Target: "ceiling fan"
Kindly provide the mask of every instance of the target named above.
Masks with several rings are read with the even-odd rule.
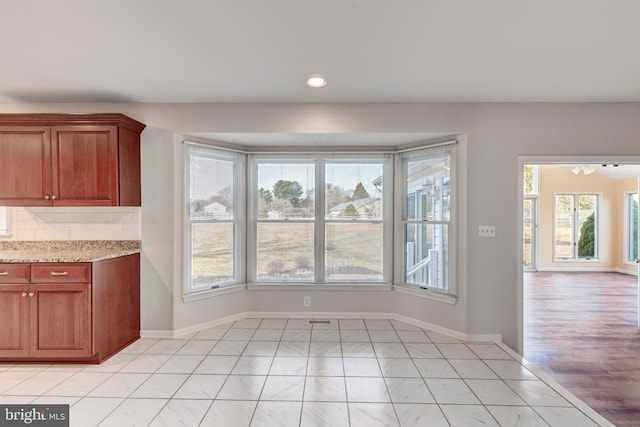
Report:
[[[589,175],[595,172],[596,172],[596,168],[590,165],[579,165],[570,170],[572,171],[571,172],[578,176],[581,172],[585,175]]]

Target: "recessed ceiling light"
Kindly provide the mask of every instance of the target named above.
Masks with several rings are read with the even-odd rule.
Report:
[[[307,79],[306,82],[309,87],[316,88],[320,88],[326,86],[327,82],[323,77],[318,76],[314,76]]]

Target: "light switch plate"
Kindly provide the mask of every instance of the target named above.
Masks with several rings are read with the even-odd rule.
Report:
[[[489,225],[480,225],[479,227],[478,236],[481,237],[495,237],[496,233],[495,226]]]

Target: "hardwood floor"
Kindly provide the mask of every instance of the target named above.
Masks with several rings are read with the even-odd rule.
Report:
[[[640,426],[640,331],[638,327],[638,297],[637,280],[635,276],[616,273],[557,273],[525,272],[524,277],[524,357],[617,426]]]

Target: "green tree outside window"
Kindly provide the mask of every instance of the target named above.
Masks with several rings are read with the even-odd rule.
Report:
[[[595,213],[591,213],[585,220],[580,230],[580,237],[578,243],[578,256],[584,258],[589,258],[594,257],[595,253]]]

